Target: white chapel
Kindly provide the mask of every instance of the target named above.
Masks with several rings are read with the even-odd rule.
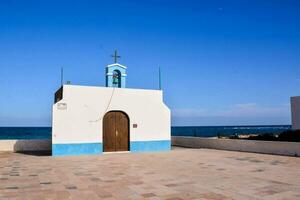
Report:
[[[74,155],[95,154],[101,154],[107,152],[135,152],[158,151],[166,151],[171,149],[171,133],[170,111],[163,101],[163,90],[150,90],[126,88],[127,67],[116,62],[119,57],[115,50],[115,63],[106,66],[106,87],[72,85],[68,84],[62,86],[55,94],[55,100],[52,113],[52,156]]]

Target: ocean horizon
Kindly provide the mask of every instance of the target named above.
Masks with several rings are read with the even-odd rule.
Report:
[[[237,135],[244,134],[242,135],[253,134],[262,134],[266,133],[271,134],[278,134],[287,130],[291,130],[291,125],[246,125],[248,126],[242,125],[235,126],[171,126],[171,136],[183,136],[206,137],[211,137],[222,136]],[[52,131],[52,127],[0,127],[0,140],[19,139],[51,139]]]

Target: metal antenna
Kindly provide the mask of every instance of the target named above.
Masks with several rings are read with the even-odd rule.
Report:
[[[159,90],[161,90],[162,89],[161,84],[161,69],[159,65]]]
[[[61,67],[61,86],[63,86],[63,67]]]

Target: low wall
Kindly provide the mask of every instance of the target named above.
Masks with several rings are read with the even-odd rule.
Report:
[[[270,154],[281,155],[296,156],[300,156],[300,143],[294,142],[289,142],[267,141],[248,140],[234,139],[228,139],[206,138],[196,137],[176,136],[172,136],[172,145],[177,146],[187,147],[194,148],[206,148],[224,150],[241,151],[246,152],[250,152]]]
[[[29,151],[51,151],[51,147],[52,143],[51,140],[0,140],[0,151],[12,151],[16,152]]]

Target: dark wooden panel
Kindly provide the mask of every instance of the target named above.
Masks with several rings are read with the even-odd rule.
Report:
[[[106,152],[116,151],[116,113],[114,112],[109,112],[104,116],[103,123],[103,151]]]
[[[113,111],[115,112],[109,112],[104,116],[103,123],[103,151],[105,152],[118,151],[128,151],[129,149],[129,120],[126,114],[119,112]]]
[[[124,113],[120,112],[116,112],[116,151],[128,151],[129,149],[129,122],[128,118]]]
[[[57,102],[63,99],[63,87],[62,87],[57,91],[55,93],[54,103],[58,103]]]

